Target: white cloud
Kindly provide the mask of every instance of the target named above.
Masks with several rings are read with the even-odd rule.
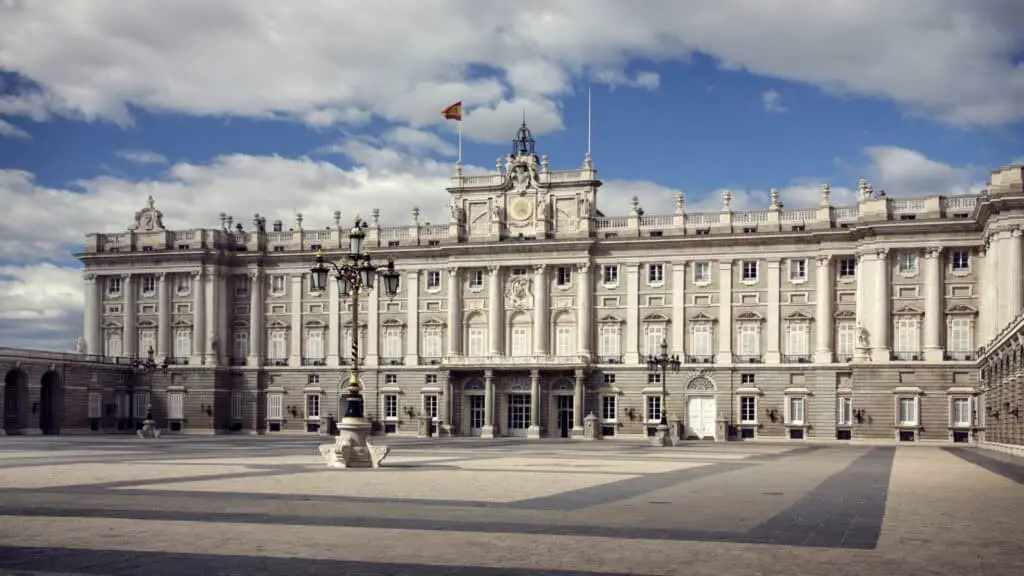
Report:
[[[762,103],[766,111],[773,113],[781,113],[786,111],[785,105],[783,107],[781,96],[775,89],[769,89],[761,94]]]
[[[160,164],[166,164],[169,160],[163,155],[155,152],[143,150],[123,150],[115,152],[115,155],[130,162],[141,165]]]
[[[873,0],[840,3],[811,0],[760,0],[624,3],[613,0],[589,0],[585,12],[572,0],[522,0],[513,6],[496,0],[474,2],[395,0],[388,2],[319,0],[291,3],[262,0],[92,2],[71,0],[63,2],[0,2],[0,48],[6,68],[38,81],[46,91],[0,97],[0,114],[20,114],[43,120],[52,113],[130,123],[128,105],[189,114],[293,118],[316,126],[367,121],[371,115],[416,128],[441,123],[439,109],[461,98],[468,104],[467,136],[483,139],[505,138],[486,125],[473,128],[470,118],[481,122],[521,115],[521,100],[535,106],[538,133],[562,126],[557,100],[571,90],[571,78],[587,75],[611,83],[654,89],[661,79],[653,72],[627,73],[637,61],[686,60],[695,50],[713,56],[726,68],[742,68],[759,75],[812,84],[835,92],[892,99],[913,111],[962,125],[994,125],[1024,118],[1024,69],[1011,59],[1024,48],[1024,13],[1015,0],[900,2]]]
[[[24,266],[0,266],[0,342],[3,346],[62,350],[71,351],[76,336],[81,333],[84,294],[80,270],[46,263],[37,263]]]
[[[31,137],[26,131],[0,118],[0,137],[8,137],[18,139],[30,139]]]

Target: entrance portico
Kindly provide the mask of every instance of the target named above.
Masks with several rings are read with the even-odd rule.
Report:
[[[453,428],[461,435],[486,438],[501,437],[523,437],[533,439],[544,437],[573,437],[582,433],[583,410],[586,372],[582,370],[535,370],[500,370],[486,369],[476,375],[468,371],[452,375],[453,381],[462,383],[455,387],[460,393],[455,403]]]

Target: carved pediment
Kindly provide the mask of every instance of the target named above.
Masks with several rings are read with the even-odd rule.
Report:
[[[319,319],[309,319],[304,322],[303,326],[306,328],[319,329],[326,328],[326,323]]]
[[[717,318],[710,315],[702,311],[690,317],[690,323],[716,322],[717,322]]]
[[[429,318],[421,322],[421,326],[428,327],[443,327],[447,325],[444,321],[434,318]]]
[[[138,322],[138,328],[154,328],[158,325],[154,320],[145,319],[147,320],[142,320]]]
[[[959,315],[974,315],[978,313],[978,310],[970,306],[963,304],[954,304],[956,305],[949,306],[946,311],[946,314]]]
[[[920,310],[911,306],[903,306],[893,311],[893,315],[923,315],[923,312]]]
[[[843,310],[835,313],[833,316],[835,319],[846,320],[856,320],[856,313],[852,311],[847,310]]]
[[[119,322],[112,320],[108,320],[101,326],[107,330],[119,330],[123,328]]]
[[[381,324],[382,326],[393,327],[405,327],[405,322],[401,320],[394,318],[389,318],[382,321]]]
[[[172,325],[176,328],[191,328],[193,323],[183,318],[179,318],[174,321]]]
[[[658,313],[652,313],[647,315],[643,318],[643,322],[650,323],[665,323],[670,322],[670,319],[662,314]]]
[[[272,329],[288,329],[291,327],[286,323],[279,320],[274,320],[267,324],[267,328]]]
[[[800,310],[796,310],[785,316],[785,320],[792,322],[808,322],[814,319],[812,316]]]
[[[624,321],[621,319],[612,315],[608,314],[598,319],[598,324],[622,324]]]
[[[249,328],[249,322],[244,320],[234,320],[231,326],[238,329]]]
[[[756,312],[752,311],[745,311],[736,316],[735,320],[739,322],[759,322],[763,320],[762,316]]]

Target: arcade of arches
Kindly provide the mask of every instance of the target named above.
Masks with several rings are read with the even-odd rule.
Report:
[[[20,368],[14,368],[7,371],[4,377],[4,387],[2,397],[3,423],[3,433],[9,435],[30,434],[35,433],[58,434],[63,406],[63,391],[59,374],[53,370],[46,371],[40,379],[37,398],[33,399],[28,375]]]

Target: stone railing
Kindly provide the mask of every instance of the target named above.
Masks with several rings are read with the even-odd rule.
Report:
[[[0,347],[0,359],[13,360],[58,363],[82,362],[108,365],[129,367],[133,359],[126,357],[109,357],[98,355],[58,352],[41,350]]]
[[[582,355],[560,356],[533,355],[529,356],[447,356],[442,359],[442,364],[447,366],[456,367],[460,366],[477,367],[555,366],[582,365],[589,363],[589,357]]]

